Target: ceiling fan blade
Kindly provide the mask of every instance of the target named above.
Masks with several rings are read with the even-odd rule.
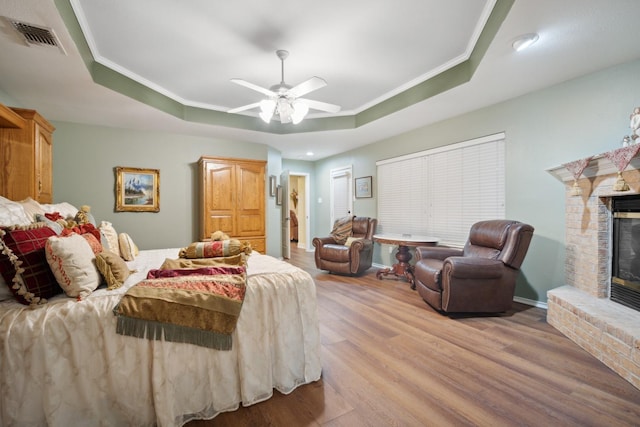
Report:
[[[260,102],[258,102],[256,103],[250,104],[243,106],[231,109],[226,112],[230,113],[236,113],[240,112],[259,107],[260,106]]]
[[[339,105],[331,104],[319,101],[311,100],[302,98],[298,98],[297,101],[303,102],[309,106],[309,108],[322,111],[332,113],[336,113],[342,109]]]
[[[295,86],[287,91],[287,95],[288,95],[294,98],[297,98],[304,95],[321,88],[327,85],[326,81],[319,77],[315,76]]]
[[[278,95],[274,92],[270,90],[254,84],[241,79],[234,79],[236,78],[229,80],[232,82],[237,84],[248,88],[264,94],[268,96],[275,96]]]

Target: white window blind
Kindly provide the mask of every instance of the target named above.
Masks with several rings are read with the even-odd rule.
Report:
[[[442,244],[461,245],[467,240],[469,229],[474,222],[488,219],[505,218],[505,186],[504,182],[505,168],[505,145],[504,134],[502,133],[406,156],[377,162],[378,206],[378,233],[408,233],[438,237]]]

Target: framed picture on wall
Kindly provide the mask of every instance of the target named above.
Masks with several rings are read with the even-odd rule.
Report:
[[[274,175],[270,175],[269,178],[269,194],[272,198],[273,197],[276,195],[276,176]]]
[[[155,169],[149,169],[122,167],[116,167],[116,211],[121,212],[125,211],[138,212],[159,212],[159,170]]]
[[[355,179],[355,198],[372,198],[372,176],[368,176]]]
[[[276,191],[276,205],[282,205],[283,199],[283,189],[281,185],[278,185]]]

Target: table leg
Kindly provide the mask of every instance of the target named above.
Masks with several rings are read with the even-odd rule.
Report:
[[[380,279],[384,276],[392,275],[396,277],[404,277],[411,286],[412,289],[415,289],[414,278],[412,268],[409,262],[411,260],[412,256],[408,246],[403,245],[399,245],[396,255],[397,262],[390,268],[381,269],[376,273],[376,277]]]

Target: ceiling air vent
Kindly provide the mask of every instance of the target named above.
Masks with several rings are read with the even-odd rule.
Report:
[[[17,32],[21,34],[25,41],[30,45],[58,48],[63,54],[66,54],[65,50],[58,40],[52,29],[43,27],[39,27],[28,23],[18,21],[10,18],[6,18]]]

